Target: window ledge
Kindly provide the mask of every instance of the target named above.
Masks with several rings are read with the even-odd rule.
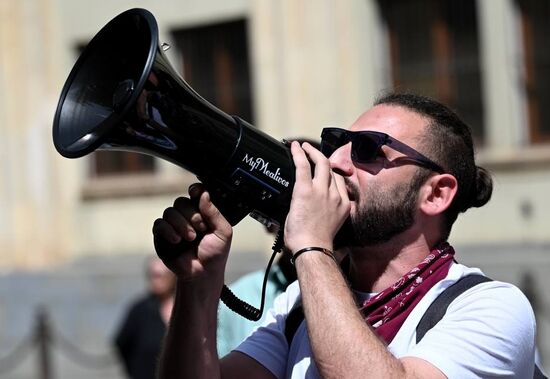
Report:
[[[528,168],[530,169],[541,168],[549,169],[550,165],[550,145],[543,145],[513,148],[507,149],[488,149],[480,150],[477,155],[477,160],[480,165],[488,169],[507,170],[511,171]]]
[[[166,177],[155,174],[146,174],[118,175],[110,177],[90,178],[85,182],[81,195],[83,200],[96,200],[118,198],[155,196],[170,194],[181,194],[186,192],[189,185],[197,180],[192,174],[185,172],[186,173]]]

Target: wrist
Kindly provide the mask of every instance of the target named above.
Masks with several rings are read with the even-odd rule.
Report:
[[[334,253],[332,250],[319,246],[309,246],[300,249],[294,252],[293,251],[292,257],[290,260],[292,264],[295,264],[296,260],[303,254],[313,253],[322,254],[323,254],[331,258],[337,263],[335,258]]]
[[[285,245],[293,254],[299,250],[306,247],[321,247],[333,251],[333,240],[329,238],[325,238],[321,236],[299,236],[287,238],[285,234]]]
[[[204,278],[189,280],[177,279],[176,286],[177,294],[178,294],[190,301],[197,304],[209,304],[218,303],[220,298],[221,290],[224,284],[223,277],[219,278],[209,278],[211,279]]]

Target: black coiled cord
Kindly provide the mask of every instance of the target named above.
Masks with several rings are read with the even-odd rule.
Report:
[[[284,243],[283,230],[281,227],[276,236],[272,249],[273,252],[266,268],[262,286],[262,295],[259,309],[238,298],[229,288],[226,284],[223,286],[220,298],[229,309],[251,321],[258,321],[262,316],[264,310],[265,300],[265,294],[268,276],[273,262],[276,255],[282,251]]]

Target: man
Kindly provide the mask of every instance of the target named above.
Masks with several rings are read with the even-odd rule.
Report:
[[[491,197],[492,183],[487,171],[475,165],[471,135],[467,126],[451,111],[435,101],[415,95],[387,95],[357,119],[349,131],[331,128],[322,132],[322,153],[307,144],[292,143],[291,149],[296,169],[296,178],[290,210],[285,225],[285,245],[294,255],[298,281],[279,297],[265,324],[234,351],[219,361],[215,347],[216,310],[232,235],[231,227],[214,207],[202,185],[192,185],[189,196],[199,202],[196,209],[189,199],[180,198],[154,223],[153,231],[156,236],[172,242],[192,241],[199,232],[205,235],[197,247],[166,263],[178,276],[176,304],[160,365],[160,378],[304,378],[475,378],[494,377],[533,378],[535,347],[535,319],[529,303],[520,291],[509,284],[494,281],[478,284],[453,301],[442,320],[417,343],[415,339],[415,328],[429,305],[441,292],[462,277],[481,272],[454,262],[454,249],[446,242],[458,213],[484,205]],[[332,257],[334,237],[349,216],[354,232],[349,241],[349,262],[340,267]],[[289,346],[284,334],[286,318],[298,301],[303,309],[306,322],[298,328]],[[308,159],[316,165],[312,176]]]
[[[162,341],[164,337],[174,301],[175,278],[172,272],[168,270],[161,260],[155,256],[147,257],[145,271],[148,288],[148,293],[140,298],[132,304],[116,334],[114,343],[125,369],[127,376],[132,379],[153,379],[155,376],[157,363],[161,348]]]

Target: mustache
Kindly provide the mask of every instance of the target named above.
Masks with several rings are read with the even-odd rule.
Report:
[[[344,179],[349,196],[351,201],[357,200],[359,199],[360,193],[358,186],[347,178],[344,178]]]

